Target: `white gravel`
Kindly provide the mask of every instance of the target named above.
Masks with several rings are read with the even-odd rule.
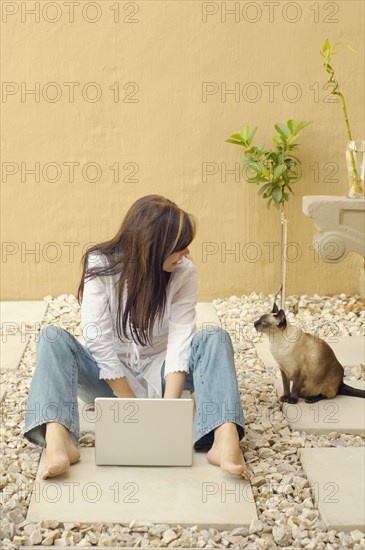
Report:
[[[274,295],[253,294],[214,300],[222,326],[231,336],[235,352],[235,362],[245,415],[246,431],[242,446],[246,462],[252,474],[252,488],[259,518],[248,528],[239,527],[230,532],[211,529],[185,528],[178,525],[137,524],[113,524],[109,523],[87,524],[44,521],[36,524],[25,521],[31,493],[42,450],[27,442],[22,435],[25,404],[35,363],[35,336],[30,330],[30,340],[19,367],[15,372],[7,371],[1,377],[7,388],[7,394],[1,406],[2,420],[1,450],[3,458],[1,466],[0,483],[2,506],[1,536],[3,548],[17,548],[24,545],[150,547],[244,548],[250,550],[285,548],[304,548],[310,550],[353,548],[365,548],[364,533],[357,530],[348,533],[327,531],[314,504],[308,482],[301,466],[298,450],[305,447],[364,446],[364,437],[333,432],[327,435],[309,434],[291,431],[280,409],[272,381],[275,369],[265,368],[252,345],[262,337],[254,330],[253,323],[261,314],[271,311]],[[290,322],[299,324],[303,330],[317,334],[321,337],[364,334],[364,298],[342,294],[333,296],[288,296],[285,309]],[[79,309],[75,296],[63,294],[57,298],[46,296],[48,310],[42,325],[56,324],[81,337]],[[355,369],[346,369],[346,375],[358,379],[364,379],[364,364]],[[85,435],[80,441],[83,446],[93,445],[92,437]]]

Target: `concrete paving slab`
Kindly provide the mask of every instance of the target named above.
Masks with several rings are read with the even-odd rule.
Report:
[[[365,363],[365,338],[361,336],[347,337],[348,336],[340,337],[336,337],[332,336],[327,342],[331,347],[340,363],[345,367],[351,367],[360,365]],[[260,358],[266,366],[270,367],[278,365],[271,353],[269,347],[270,343],[267,337],[263,336],[263,341],[254,344]]]
[[[37,322],[40,327],[46,313],[48,306],[48,302],[44,301],[0,301],[0,315],[2,327],[5,324],[15,324],[20,328],[22,323],[30,327],[34,327]]]
[[[221,326],[221,324],[215,306],[210,302],[198,302],[196,306],[197,318],[197,326],[198,330],[211,330],[215,326]]]
[[[218,529],[232,529],[238,526],[249,526],[257,516],[256,507],[249,482],[226,474],[218,467],[209,463],[204,452],[193,452],[193,465],[189,467],[169,467],[95,466],[95,449],[82,447],[80,461],[74,464],[63,474],[57,477],[45,480],[39,479],[45,463],[45,454],[43,450],[28,510],[27,521],[35,522],[54,519],[63,522],[103,522],[128,523],[134,520],[190,526],[197,525],[201,528],[214,527]]]
[[[303,431],[309,433],[325,434],[336,431],[341,433],[354,434],[365,436],[365,399],[340,395],[335,398],[323,400],[312,404],[307,403],[301,398],[297,404],[283,403],[283,411],[291,428],[296,431]],[[365,381],[350,380],[346,378],[346,383],[357,388],[365,389]],[[281,378],[273,380],[279,398],[283,393],[283,387]]]
[[[0,371],[2,372],[6,370],[15,370],[18,366],[21,360],[29,340],[29,335],[25,333],[21,334],[11,334],[13,335],[6,334],[1,336],[0,343]]]
[[[351,531],[357,529],[364,531],[365,503],[365,453],[363,447],[352,447],[340,448],[308,448],[300,450],[300,459],[312,490],[314,499],[318,506],[320,514],[328,529],[333,529],[337,531]]]

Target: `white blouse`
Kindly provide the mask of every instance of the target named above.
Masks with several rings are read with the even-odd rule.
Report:
[[[152,339],[153,345],[142,346],[133,340],[127,323],[128,342],[119,340],[116,329],[116,319],[118,303],[117,288],[118,274],[93,278],[85,281],[80,313],[83,343],[94,358],[100,370],[99,379],[111,379],[126,377],[130,387],[137,397],[147,397],[151,398],[162,397],[161,378],[161,367],[165,359],[165,374],[178,371],[188,372],[192,338],[197,331],[196,322],[197,318],[196,309],[198,286],[197,270],[195,264],[184,256],[172,271],[167,287],[165,311],[161,321],[156,320],[153,328]],[[93,253],[89,255],[88,267],[107,265],[106,257]],[[128,284],[124,289],[122,304],[122,311],[125,303]]]

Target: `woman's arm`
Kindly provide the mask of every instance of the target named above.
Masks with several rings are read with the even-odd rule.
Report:
[[[175,280],[172,290],[171,313],[170,311],[167,350],[165,360],[165,398],[180,398],[184,387],[185,378],[189,371],[189,362],[192,340],[196,332],[196,321],[197,319],[196,308],[198,289],[198,284],[197,271],[195,265],[191,263]]]
[[[184,387],[186,372],[180,371],[179,372],[175,372],[167,374],[165,378],[165,387],[164,398],[169,399],[176,398],[180,398]]]
[[[129,385],[126,377],[120,377],[122,378],[110,379],[105,379],[105,380],[111,388],[114,394],[118,397],[136,397]]]

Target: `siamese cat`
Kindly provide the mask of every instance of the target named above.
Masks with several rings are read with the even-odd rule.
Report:
[[[279,366],[283,383],[284,393],[279,399],[288,403],[297,403],[299,397],[303,397],[307,403],[313,403],[326,398],[333,399],[337,394],[365,398],[365,391],[360,389],[350,387],[343,382],[344,374],[344,369],[337,359],[331,347],[323,340],[303,331],[297,326],[292,325],[287,322],[284,311],[274,305],[271,313],[262,315],[254,324],[256,330],[270,337],[270,350]],[[290,390],[290,382],[292,382],[292,387]]]

